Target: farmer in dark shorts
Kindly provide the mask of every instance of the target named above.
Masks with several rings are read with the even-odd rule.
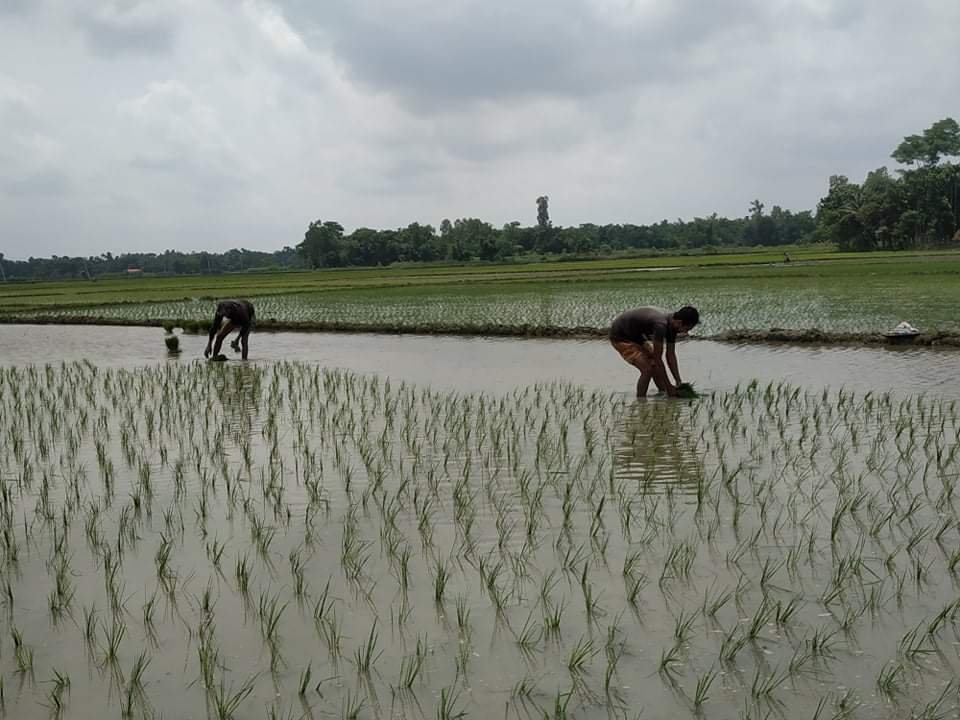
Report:
[[[221,300],[217,306],[216,313],[209,332],[208,341],[204,354],[208,359],[211,355],[211,346],[216,335],[216,341],[212,349],[212,353],[215,359],[219,356],[223,340],[234,330],[239,330],[239,334],[231,344],[234,352],[240,352],[242,347],[242,359],[246,360],[248,356],[248,339],[255,317],[254,307],[249,301],[242,299]]]
[[[675,340],[678,334],[687,332],[699,323],[699,315],[697,308],[686,306],[671,314],[658,308],[646,306],[623,312],[615,318],[611,326],[609,335],[611,343],[625,361],[638,369],[641,374],[637,384],[637,397],[646,396],[651,377],[659,390],[674,397],[681,380],[677,364],[675,349]],[[666,368],[663,361],[664,342],[666,342]],[[671,383],[667,371],[667,366],[672,374],[675,384]]]

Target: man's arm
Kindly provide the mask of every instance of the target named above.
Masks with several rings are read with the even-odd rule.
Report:
[[[667,364],[673,376],[676,385],[680,385],[682,382],[678,368],[674,342],[667,342],[666,356]]]
[[[652,362],[652,374],[654,382],[660,390],[672,396],[677,392],[675,386],[671,384],[663,362],[663,339],[656,338],[653,342],[653,351],[652,355],[648,356]]]
[[[208,335],[208,343],[205,349],[204,354],[205,357],[209,357],[211,353],[212,345],[214,337],[222,324],[223,320],[223,315],[220,313],[219,308],[215,316]]]

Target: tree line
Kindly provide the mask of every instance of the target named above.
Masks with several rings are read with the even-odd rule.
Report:
[[[307,266],[315,268],[384,265],[400,262],[437,262],[499,261],[563,256],[595,257],[651,251],[706,251],[737,247],[790,245],[812,241],[816,225],[810,210],[794,213],[776,206],[766,215],[762,203],[755,200],[751,214],[742,218],[728,219],[716,215],[690,220],[663,221],[652,225],[615,224],[584,224],[574,227],[557,227],[546,221],[534,226],[523,226],[517,221],[498,227],[475,217],[442,221],[438,229],[417,223],[395,230],[358,229],[348,234],[338,222],[320,220],[310,223],[303,241],[297,246]]]
[[[311,221],[300,244],[270,253],[237,248],[224,252],[107,253],[94,257],[54,257],[12,261],[0,256],[0,279],[36,280],[126,274],[190,274],[290,269],[389,265],[394,263],[500,261],[564,257],[591,257],[663,251],[709,252],[741,247],[794,245],[812,242],[835,243],[841,250],[906,249],[928,247],[960,246],[960,165],[947,160],[960,155],[960,127],[954,119],[945,117],[920,134],[906,137],[890,156],[904,167],[891,174],[885,166],[870,172],[860,185],[839,174],[829,178],[828,191],[815,210],[794,212],[775,205],[767,213],[765,204],[754,199],[746,215],[732,219],[713,215],[646,225],[623,224],[554,226],[549,217],[549,197],[536,198],[537,223],[528,227],[516,221],[497,227],[479,218],[443,219],[438,228],[415,222],[402,228],[382,230],[359,228],[348,234],[336,220]]]
[[[138,275],[144,274],[157,275],[206,274],[300,268],[304,267],[299,251],[292,247],[285,247],[278,251],[266,252],[243,249],[232,249],[223,253],[209,252],[185,252],[170,250],[160,253],[122,253],[115,255],[109,252],[98,256],[74,257],[54,255],[48,258],[31,257],[27,260],[19,261],[7,259],[0,252],[0,280],[42,280],[80,278],[94,279],[101,276]]]
[[[840,174],[830,177],[828,195],[819,202],[817,212],[817,235],[821,239],[836,243],[841,250],[905,249],[949,245],[960,247],[960,164],[945,162],[946,158],[960,156],[960,127],[954,119],[946,118],[935,123],[921,134],[907,136],[890,157],[907,167],[891,175],[885,166],[869,173],[861,185]]]

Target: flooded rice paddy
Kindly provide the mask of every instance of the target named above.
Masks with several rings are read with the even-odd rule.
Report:
[[[960,668],[960,538],[956,492],[960,455],[957,355],[946,352],[738,348],[692,341],[679,349],[681,369],[709,394],[695,401],[634,400],[631,370],[604,343],[330,335],[254,334],[251,363],[207,364],[194,360],[206,339],[186,336],[181,357],[167,361],[159,329],[0,327],[0,648],[0,712],[10,717],[389,718],[956,717]]]

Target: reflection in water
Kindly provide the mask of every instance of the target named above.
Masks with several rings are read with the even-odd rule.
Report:
[[[260,404],[262,373],[255,366],[244,363],[230,363],[220,367],[211,367],[210,380],[216,390],[215,396],[219,400],[223,414],[223,426],[228,429],[233,440],[239,445],[243,445],[250,440],[253,431],[254,419],[259,414]]]
[[[613,457],[615,476],[620,481],[637,481],[641,493],[656,493],[664,491],[666,487],[687,492],[695,492],[703,471],[701,460],[697,452],[697,441],[691,430],[688,403],[670,400],[638,399],[624,407],[624,414],[620,421],[617,435],[613,440]]]

